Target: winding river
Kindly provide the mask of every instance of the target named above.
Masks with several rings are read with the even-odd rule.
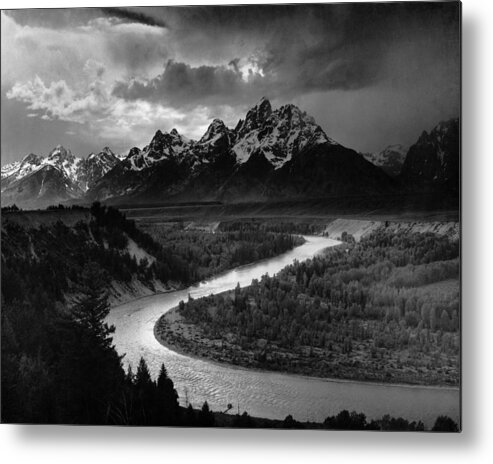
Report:
[[[114,343],[118,352],[125,355],[124,361],[135,367],[141,356],[145,358],[154,376],[163,362],[174,382],[183,405],[188,401],[199,408],[206,399],[213,410],[225,410],[228,403],[234,404],[234,410],[247,411],[250,415],[283,420],[289,413],[297,420],[322,421],[328,416],[345,409],[363,412],[370,418],[378,418],[385,414],[404,417],[410,420],[421,420],[428,426],[432,425],[438,415],[445,414],[459,421],[459,388],[451,388],[396,385],[322,379],[287,374],[250,370],[222,365],[181,355],[162,346],[154,337],[154,325],[161,315],[178,304],[180,300],[186,300],[189,294],[194,298],[233,289],[238,282],[243,286],[249,285],[254,278],[259,278],[266,273],[273,275],[296,259],[301,261],[312,257],[324,248],[336,245],[337,241],[322,237],[308,236],[306,243],[280,256],[237,268],[209,280],[183,290],[149,296],[113,307],[108,316],[108,322],[115,325]]]

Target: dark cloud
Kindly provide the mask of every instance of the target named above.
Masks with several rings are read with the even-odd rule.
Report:
[[[261,93],[260,89],[264,87],[262,78],[253,76],[246,82],[243,78],[234,59],[231,66],[203,66],[193,67],[186,63],[169,60],[165,66],[164,72],[153,79],[146,82],[132,81],[127,83],[123,82],[117,83],[113,92],[116,96],[131,100],[140,99],[163,102],[167,104],[174,105],[211,102],[212,98],[216,104],[231,102],[231,98],[235,98],[236,103],[241,96],[241,100],[248,99],[254,94]]]
[[[239,71],[239,66],[240,58],[236,58],[232,60],[228,63],[228,66],[232,66],[237,74],[241,71]]]
[[[9,70],[19,70],[16,75],[29,80],[41,72],[47,85],[61,74],[69,81],[73,71],[78,72],[94,49],[97,59],[106,65],[105,79],[122,106],[121,113],[128,114],[127,107],[141,108],[137,118],[144,114],[148,105],[155,112],[160,103],[169,112],[179,111],[187,114],[186,120],[201,121],[195,125],[207,125],[209,117],[224,117],[232,123],[264,94],[276,105],[293,102],[312,114],[329,135],[347,145],[365,151],[381,149],[389,143],[411,143],[423,129],[428,129],[440,120],[458,116],[460,109],[460,3],[454,1],[438,2],[385,2],[346,4],[217,6],[63,9],[10,11],[6,13],[22,25],[48,27],[45,37],[38,32],[33,40],[27,32],[13,36],[25,51],[22,61],[12,54],[11,66],[3,66],[2,77]],[[90,52],[81,54],[79,44],[66,47],[66,30],[88,31]],[[60,30],[61,39],[54,42],[51,32]],[[29,67],[23,65],[30,61],[26,57],[40,57]]]
[[[40,27],[48,27],[52,29],[62,29],[64,28],[84,25],[91,21],[101,17],[102,15],[117,18],[131,22],[139,23],[164,28],[168,27],[162,15],[154,16],[153,12],[147,13],[139,9],[131,8],[107,7],[101,8],[68,8],[3,10],[9,16],[15,19],[18,24]]]
[[[451,59],[458,65],[459,37],[458,4],[454,2],[445,3],[417,4],[404,3],[328,5],[313,6],[298,17],[288,19],[283,26],[275,28],[275,32],[266,45],[266,58],[262,66],[264,72],[276,74],[289,92],[331,90],[350,90],[364,88],[389,77],[392,72],[386,65],[389,55],[406,47],[401,66],[405,68],[413,63],[426,61],[431,53],[435,66],[441,66],[444,60]],[[408,43],[414,44],[413,50],[409,48]],[[452,42],[454,49],[446,46]]]
[[[139,11],[133,9],[113,7],[104,7],[99,9],[106,15],[119,18],[151,26],[166,28],[167,26],[166,22],[163,20],[150,15],[145,14]]]
[[[252,95],[252,87],[261,88],[261,93],[287,99],[311,92],[360,89],[376,85],[382,81],[400,79],[419,70],[425,75],[428,67],[459,68],[459,54],[458,4],[454,2],[436,3],[414,3],[339,4],[323,5],[194,7],[180,10],[179,21],[172,8],[166,10],[174,24],[191,41],[196,33],[203,44],[194,43],[205,53],[212,43],[219,47],[233,35],[248,42],[249,37],[262,38],[262,43],[251,55],[225,59],[224,65],[193,67],[185,62],[169,62],[162,74],[144,83],[119,83],[114,92],[129,99],[148,98],[169,102],[207,101],[212,97],[231,104],[243,102]],[[241,79],[240,65],[249,61],[260,74],[247,82]],[[389,67],[390,58],[399,69]],[[396,57],[402,49],[402,58],[396,62]]]

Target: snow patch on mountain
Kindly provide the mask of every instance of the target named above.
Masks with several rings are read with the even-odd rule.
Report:
[[[395,177],[400,174],[408,149],[409,148],[399,144],[394,144],[387,147],[379,153],[364,153],[362,154],[368,161],[381,168],[388,174]]]
[[[194,141],[180,135],[176,129],[172,129],[170,133],[164,133],[158,130],[154,136],[150,144],[145,147],[141,150],[135,147],[129,153],[125,167],[131,170],[140,171],[166,159],[176,158],[190,148]]]
[[[239,164],[245,163],[254,151],[260,150],[269,162],[278,169],[291,160],[294,155],[300,152],[309,145],[326,144],[338,145],[335,141],[329,138],[313,118],[292,104],[284,105],[273,112],[268,100],[262,99],[257,105],[248,112],[245,120],[239,122],[236,130],[237,136],[235,143],[232,149]]]
[[[3,167],[1,171],[2,188],[2,192],[14,183],[18,183],[28,176],[33,174],[43,169],[52,168],[60,172],[63,177],[63,186],[71,190],[80,190],[84,192],[94,183],[98,180],[116,165],[119,161],[112,151],[107,147],[97,154],[92,153],[85,159],[73,155],[71,151],[65,148],[61,145],[57,145],[49,154],[46,158],[35,154],[29,154],[20,161],[12,163]],[[43,188],[43,182],[40,187]]]

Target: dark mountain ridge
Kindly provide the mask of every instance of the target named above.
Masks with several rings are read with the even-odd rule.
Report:
[[[16,202],[22,206],[45,206],[54,202],[87,203],[97,200],[117,204],[205,202],[216,201],[229,203],[289,201],[356,196],[381,197],[427,193],[456,197],[459,189],[459,126],[458,119],[439,123],[430,133],[424,132],[402,161],[404,150],[401,146],[389,147],[374,159],[343,146],[327,136],[314,119],[294,105],[288,104],[274,110],[267,98],[262,98],[232,130],[219,119],[214,119],[202,137],[197,141],[186,138],[173,128],[169,133],[158,130],[148,145],[141,149],[134,146],[124,159],[119,159],[107,148],[97,155],[92,154],[85,160],[74,156],[59,145],[46,159],[32,154],[20,161],[2,168],[2,205]]]
[[[398,192],[397,183],[381,170],[370,163],[353,150],[346,148],[329,138],[310,116],[293,105],[285,105],[273,111],[269,101],[263,97],[259,103],[247,112],[245,119],[240,120],[234,130],[228,129],[221,120],[215,119],[198,142],[185,139],[175,130],[168,134],[158,131],[149,145],[142,150],[133,148],[126,159],[102,178],[87,194],[90,199],[106,200],[119,198],[125,202],[144,202],[152,200],[187,201],[225,201],[229,202],[286,200],[349,194],[387,194]]]
[[[460,127],[459,118],[441,122],[429,133],[424,130],[415,144],[410,147],[403,165],[399,178],[408,189],[415,190],[447,193],[458,196],[460,185]]]

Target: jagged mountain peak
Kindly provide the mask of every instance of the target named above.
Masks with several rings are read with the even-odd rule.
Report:
[[[288,117],[296,116],[299,117],[308,117],[312,119],[314,118],[309,117],[305,111],[300,110],[300,108],[295,105],[291,103],[288,104],[282,105],[278,110],[278,111],[280,115],[284,115]]]
[[[89,163],[99,163],[111,165],[115,165],[119,160],[118,158],[109,147],[105,147],[98,153],[90,153],[86,160],[86,164]]]
[[[388,146],[378,153],[363,153],[362,156],[375,165],[379,167],[389,175],[395,177],[399,175],[401,171],[408,149],[408,148],[401,144],[394,144]]]
[[[209,126],[209,128],[224,128],[226,127],[224,123],[221,119],[215,117]]]
[[[229,130],[221,119],[215,118],[211,123],[205,133],[199,141],[200,144],[206,143],[218,138],[220,136],[226,134]]]
[[[149,145],[146,146],[141,150],[136,147],[133,147],[126,158],[124,168],[135,171],[139,171],[166,159],[171,159],[181,154],[193,145],[193,142],[180,134],[174,127],[169,133],[157,130]]]
[[[294,156],[310,145],[327,144],[337,145],[337,143],[328,137],[322,129],[316,123],[313,117],[302,111],[296,105],[290,104],[284,105],[273,111],[268,99],[263,99],[247,113],[245,120],[240,122],[235,130],[236,134],[236,141],[232,149],[235,154],[239,163],[245,163],[254,151],[261,150],[269,162],[276,168],[280,168]]]
[[[18,179],[23,177],[35,170],[43,163],[44,159],[42,156],[31,153],[24,157],[21,161],[16,161],[6,165],[2,166],[1,171],[1,178],[3,184],[4,179]],[[4,186],[2,186],[2,191],[4,190]]]
[[[32,153],[30,153],[23,158],[21,162],[21,166],[27,164],[31,164],[38,165],[42,162],[44,158],[42,156]]]
[[[184,137],[178,132],[176,128],[174,128],[169,132],[163,132],[158,129],[155,134],[149,146],[151,146],[154,144],[161,144],[165,143],[165,144],[188,141],[187,137]]]
[[[76,157],[68,148],[58,145],[52,150],[46,158],[32,153],[26,156],[22,160],[2,168],[2,191],[7,196],[18,196],[24,201],[39,204],[71,198],[78,198],[110,170],[117,165],[120,161],[114,154],[109,147],[104,147],[101,152],[88,154],[87,158]]]
[[[408,148],[401,144],[391,144],[393,145],[389,145],[381,151],[384,152],[394,151],[397,152],[404,153],[406,152]]]
[[[102,153],[106,154],[110,154],[111,155],[116,156],[112,150],[107,146],[105,146],[102,151]]]
[[[440,133],[447,133],[452,130],[454,130],[459,124],[459,118],[450,118],[452,119],[442,121],[432,130]]]
[[[441,121],[429,132],[425,130],[422,132],[417,142],[418,144],[423,143],[425,144],[434,141],[440,143],[444,137],[451,133],[457,133],[459,129],[459,118],[452,118],[447,120]]]
[[[129,151],[129,152],[126,158],[127,159],[131,158],[137,155],[141,152],[141,149],[137,147],[132,147]]]
[[[268,117],[272,112],[272,106],[269,100],[269,99],[264,96],[258,100],[258,101],[247,113],[247,117],[249,112],[255,113],[260,116],[264,118]]]
[[[242,137],[247,133],[253,130],[257,129],[264,124],[267,119],[271,116],[272,112],[272,108],[270,103],[267,99],[263,97],[257,104],[248,111],[244,120],[240,120],[236,129],[237,134],[238,138]]]
[[[11,199],[29,182],[34,193],[43,182],[42,167],[51,172],[56,168],[60,174],[52,175],[51,186],[65,181],[66,197],[104,200],[121,198],[133,201],[166,200],[206,200],[227,199],[244,201],[248,199],[309,198],[358,193],[394,193],[399,185],[417,185],[417,181],[426,178],[433,182],[453,182],[456,177],[454,156],[448,156],[459,143],[453,136],[458,120],[444,121],[422,136],[415,144],[408,165],[407,174],[394,179],[366,161],[353,150],[344,147],[328,137],[312,116],[293,104],[285,104],[275,109],[265,96],[249,109],[234,129],[229,129],[221,119],[212,119],[201,139],[190,140],[182,136],[175,127],[168,132],[157,130],[148,145],[141,149],[134,146],[122,161],[107,147],[83,160],[76,158],[62,146],[56,146],[47,159],[31,155],[25,160],[33,175],[27,176],[22,186],[17,180],[20,164],[2,168],[2,192],[6,184]],[[406,152],[403,146],[395,143],[378,154],[383,158],[394,161]]]
[[[258,102],[255,106],[254,108],[257,108],[257,112],[264,113],[268,116],[272,110],[271,104],[269,100],[264,96]]]
[[[68,159],[75,158],[74,156],[69,149],[67,149],[60,144],[58,144],[49,154],[47,158],[48,159],[57,159],[61,161],[68,160]]]
[[[460,160],[460,130],[458,117],[439,122],[430,132],[423,131],[415,144],[410,147],[401,172],[401,179],[411,188],[427,185],[431,188],[442,188],[457,192],[459,184]]]

